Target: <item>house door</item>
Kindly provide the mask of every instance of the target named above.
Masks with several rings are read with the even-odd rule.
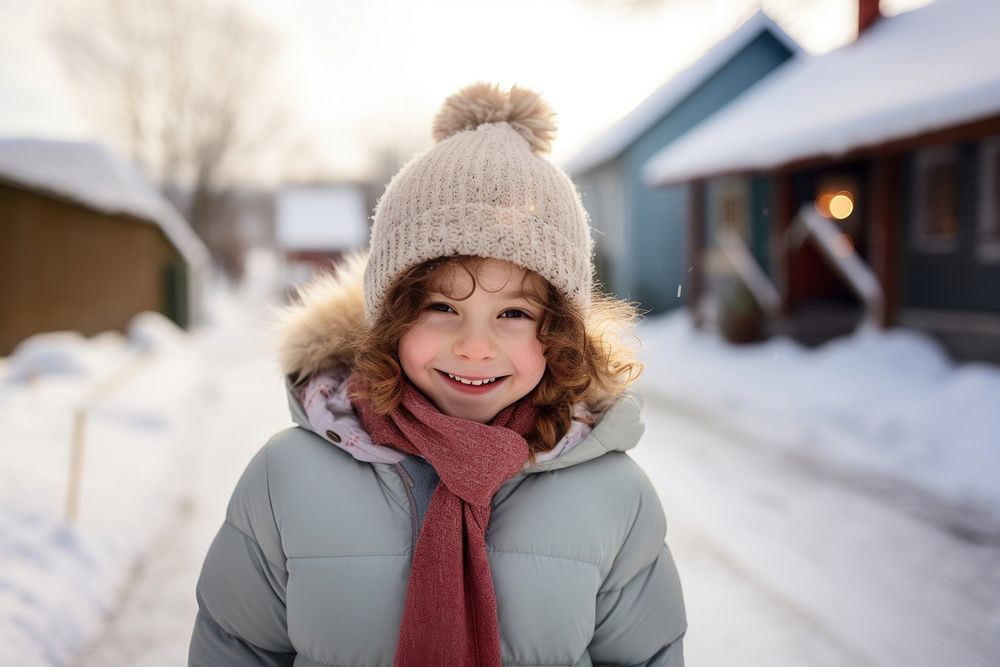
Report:
[[[181,259],[176,259],[163,267],[161,275],[162,312],[180,327],[187,328],[189,323],[188,277],[186,264]]]
[[[804,204],[812,204],[821,215],[835,224],[839,231],[838,241],[834,249],[837,256],[857,253],[867,264],[867,226],[865,222],[866,182],[864,165],[847,166],[801,175],[795,191],[798,195],[795,211]],[[862,307],[861,302],[827,256],[819,250],[816,240],[810,237],[789,252],[789,295],[793,309],[804,303],[823,303]]]

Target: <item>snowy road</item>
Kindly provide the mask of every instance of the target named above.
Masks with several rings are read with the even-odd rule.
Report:
[[[877,494],[788,458],[783,454],[660,403],[647,402],[647,435],[633,454],[657,485],[670,525],[669,540],[682,574],[691,626],[686,643],[688,663],[696,667],[741,665],[796,666],[928,665],[996,666],[1000,655],[1000,551],[995,543],[979,544],[960,539],[939,525],[893,507]],[[204,553],[219,524],[228,494],[247,460],[273,430],[288,424],[283,392],[261,336],[201,340],[207,358],[217,365],[220,389],[215,420],[201,449],[202,459],[192,468],[194,495],[177,509],[173,523],[134,572],[104,635],[77,664],[81,667],[115,664],[154,667],[184,664],[195,607],[193,589]]]
[[[647,407],[647,434],[634,454],[655,483],[668,516],[670,541],[680,569],[688,600],[690,627],[687,653],[691,665],[927,665],[997,666],[1000,662],[1000,550],[994,542],[979,543],[962,539],[925,516],[933,513],[900,510],[896,498],[859,490],[861,484],[829,474],[695,416],[652,401]],[[913,499],[905,495],[897,500],[912,505]]]
[[[265,336],[260,333],[260,319],[248,318],[194,341],[206,362],[214,365],[216,393],[214,415],[198,449],[200,458],[192,463],[190,471],[194,479],[183,482],[192,489],[191,496],[178,506],[171,523],[150,549],[149,556],[136,565],[103,634],[78,661],[78,667],[105,667],[109,665],[129,665],[133,667],[173,667],[186,664],[188,644],[197,608],[194,592],[202,561],[224,517],[225,506],[239,476],[250,459],[274,431],[291,425],[280,375]]]

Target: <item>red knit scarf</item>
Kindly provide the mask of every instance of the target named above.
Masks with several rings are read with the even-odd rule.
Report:
[[[495,592],[486,551],[485,534],[491,512],[491,499],[503,482],[522,468],[529,454],[525,437],[535,422],[535,409],[526,397],[502,410],[488,425],[444,415],[409,381],[405,381],[401,406],[388,415],[377,415],[364,397],[352,400],[363,426],[377,444],[387,444],[405,452],[423,456],[436,471],[441,480],[432,496],[416,546],[400,628],[394,666],[461,665],[500,666],[501,656]],[[355,377],[351,378],[353,396],[360,383]]]

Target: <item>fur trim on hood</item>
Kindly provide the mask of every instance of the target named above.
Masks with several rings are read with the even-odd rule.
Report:
[[[368,329],[364,309],[363,285],[368,253],[355,253],[340,262],[333,273],[325,273],[298,289],[298,302],[278,312],[279,358],[284,376],[292,375],[294,383],[337,365],[353,366],[362,336]]]

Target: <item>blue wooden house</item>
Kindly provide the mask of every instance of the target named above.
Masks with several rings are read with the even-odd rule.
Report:
[[[696,264],[701,284],[712,285],[712,271],[724,266],[737,275],[770,318],[770,330],[788,333],[810,344],[844,333],[865,319],[882,326],[903,324],[934,334],[957,358],[1000,360],[1000,39],[996,38],[1000,7],[996,0],[942,0],[894,17],[880,17],[877,0],[859,0],[859,38],[829,54],[792,60],[734,103],[652,157],[642,171],[646,183],[671,191],[680,185],[692,189],[698,202],[682,226],[697,240]],[[707,288],[692,303],[701,316],[718,295]]]
[[[626,116],[587,145],[564,166],[578,185],[596,234],[596,258],[599,279],[616,295],[638,301],[644,309],[656,313],[678,306],[683,297],[682,288],[687,276],[687,241],[684,223],[689,196],[685,185],[663,189],[651,187],[640,180],[639,171],[648,158],[733,101],[784,62],[802,52],[799,46],[763,12],[756,13],[688,68],[663,85]]]

